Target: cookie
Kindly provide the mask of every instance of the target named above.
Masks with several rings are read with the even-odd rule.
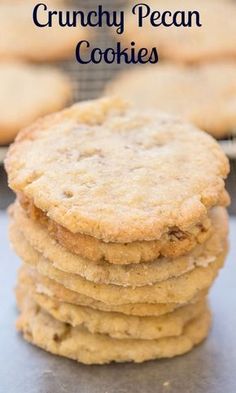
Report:
[[[34,65],[12,62],[2,62],[0,65],[0,81],[1,85],[0,94],[0,145],[8,144],[13,141],[17,133],[20,129],[29,125],[39,117],[61,109],[72,99],[72,85],[65,74],[53,68],[47,67],[38,67]]]
[[[67,273],[77,274],[86,279],[96,283],[111,284],[125,286],[143,286],[166,280],[173,277],[177,277],[187,272],[192,270],[197,266],[206,266],[211,263],[221,254],[224,249],[228,230],[228,218],[225,208],[214,208],[210,213],[210,218],[213,225],[211,237],[203,244],[196,247],[191,253],[173,260],[165,258],[160,258],[151,263],[132,264],[123,266],[115,265],[105,262],[91,262],[72,253],[58,244],[55,240],[50,237],[47,230],[41,225],[35,221],[30,220],[19,205],[15,205],[12,212],[13,216],[11,225],[13,231],[17,228],[21,228],[21,232],[30,245],[34,248],[52,263],[54,267]]]
[[[107,90],[108,94],[117,94],[133,101],[142,109],[146,107],[164,111],[179,115],[217,138],[222,138],[233,133],[236,127],[236,70],[235,63],[231,62],[222,62],[190,67],[166,63],[162,63],[155,67],[151,66],[143,68],[139,68],[127,71],[120,75],[108,86]]]
[[[211,263],[206,267],[197,267],[190,272],[186,273],[179,277],[156,283],[156,284],[139,287],[123,287],[115,285],[96,284],[85,279],[78,275],[66,273],[53,267],[52,263],[35,250],[30,245],[22,235],[16,231],[11,231],[10,236],[13,247],[20,258],[26,263],[33,267],[41,274],[61,284],[65,287],[80,294],[90,297],[109,305],[122,305],[132,303],[177,303],[184,304],[188,302],[200,292],[209,289],[217,275],[219,270],[223,266],[225,258],[227,246],[225,244],[225,250],[217,257],[215,261]]]
[[[159,239],[162,235],[177,229],[185,231],[202,221],[206,218],[208,209],[218,204],[224,190],[224,180],[229,170],[228,160],[218,144],[209,136],[190,125],[168,115],[130,109],[126,102],[117,98],[103,98],[98,100],[78,104],[55,115],[44,118],[23,131],[9,151],[6,161],[10,187],[16,192],[20,192],[34,202],[35,206],[47,213],[48,217],[73,233],[83,233],[100,239],[107,242],[118,242],[149,241]]]
[[[57,320],[67,323],[75,327],[85,327],[91,333],[108,334],[110,337],[122,339],[128,338],[145,339],[158,339],[164,337],[178,336],[182,334],[184,326],[191,320],[197,318],[203,312],[206,307],[206,300],[204,299],[197,303],[184,306],[169,314],[159,317],[143,317],[125,316],[124,314],[111,312],[104,312],[87,307],[80,306],[58,301],[54,298],[42,294],[38,294],[33,290],[30,295],[39,306]],[[22,300],[29,292],[29,287],[18,285],[16,293],[18,303],[21,304]]]
[[[54,23],[53,27],[47,27],[41,28],[36,26],[32,19],[33,4],[30,2],[24,2],[14,1],[0,3],[0,36],[5,37],[0,43],[0,59],[19,59],[28,60],[36,62],[55,61],[63,60],[74,57],[75,49],[78,42],[88,38],[89,33],[88,29],[80,27],[61,27]],[[55,10],[59,7],[62,11],[64,9],[58,2],[51,0],[47,5],[50,10]],[[45,21],[45,14],[42,14],[43,11],[39,13],[39,19]]]
[[[176,258],[181,255],[185,254],[192,249],[198,244],[201,244],[207,240],[211,234],[212,226],[208,213],[206,218],[202,221],[185,231],[177,229],[172,230],[161,236],[160,240],[148,241],[137,241],[129,243],[119,243],[111,242],[107,243],[91,236],[71,232],[47,217],[46,213],[39,209],[30,201],[21,194],[17,194],[21,205],[29,217],[41,225],[47,230],[51,237],[57,241],[60,245],[83,258],[86,258],[93,262],[101,262],[106,261],[113,264],[119,265],[124,265],[134,263],[150,262],[162,256],[172,258]],[[226,194],[222,194],[219,203],[223,205],[227,204],[228,198]]]
[[[229,59],[236,58],[236,27],[235,23],[236,13],[236,6],[233,1],[223,0],[211,1],[213,0],[198,0],[196,5],[196,0],[161,0],[157,2],[153,0],[146,1],[145,4],[149,5],[153,11],[157,10],[162,14],[167,10],[173,13],[177,11],[198,11],[200,14],[201,27],[196,27],[195,19],[193,16],[193,23],[192,27],[174,27],[176,26],[167,27],[163,26],[153,27],[150,22],[150,17],[146,18],[141,33],[138,24],[138,16],[132,14],[131,9],[137,2],[131,0],[129,8],[126,11],[126,29],[124,35],[117,37],[119,41],[123,39],[125,45],[130,45],[130,42],[135,40],[136,46],[149,48],[156,47],[158,50],[160,59],[169,59],[173,61],[191,64],[194,63],[214,61],[220,59]],[[168,17],[167,24],[172,19]],[[177,19],[178,24],[180,15]]]
[[[18,330],[22,332],[25,339],[33,344],[38,346],[54,354],[67,357],[86,364],[102,364],[109,363],[113,361],[120,362],[124,362],[133,361],[137,363],[152,359],[171,357],[185,353],[189,351],[206,337],[209,331],[211,319],[209,310],[204,311],[198,318],[194,319],[185,326],[182,334],[177,337],[162,338],[157,340],[117,339],[112,338],[104,334],[92,334],[83,328],[77,327],[71,327],[70,325],[57,321],[33,302],[29,300],[22,305],[22,311],[17,323]]]
[[[184,305],[176,303],[160,304],[162,303],[152,304],[146,304],[142,303],[136,304],[129,304],[117,306],[108,305],[102,302],[97,301],[91,298],[70,290],[58,283],[40,274],[34,269],[25,265],[21,267],[18,276],[18,281],[20,285],[30,287],[35,292],[57,300],[60,302],[67,302],[76,305],[89,307],[95,310],[99,310],[107,312],[122,313],[120,314],[131,315],[140,317],[147,316],[154,316],[158,317],[176,310]],[[207,290],[198,293],[189,303],[195,304],[207,296]]]

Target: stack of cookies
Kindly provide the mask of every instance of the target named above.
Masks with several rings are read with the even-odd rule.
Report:
[[[141,362],[147,360],[183,354],[201,342],[209,332],[211,317],[207,302],[207,294],[219,270],[223,266],[227,250],[228,219],[225,207],[230,201],[223,185],[229,169],[226,157],[212,137],[174,117],[156,112],[135,110],[122,100],[107,98],[78,104],[57,114],[42,119],[20,133],[8,154],[6,162],[10,186],[17,194],[17,201],[11,209],[10,237],[14,248],[23,262],[18,278],[17,299],[21,314],[16,325],[28,341],[50,352],[89,364],[130,361]]]

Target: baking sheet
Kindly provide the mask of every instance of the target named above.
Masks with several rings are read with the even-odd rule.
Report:
[[[0,147],[0,164],[4,162],[3,161],[5,157],[7,151],[7,147]]]
[[[236,389],[236,315],[235,311],[236,297],[236,271],[235,267],[236,253],[236,219],[231,219],[231,251],[225,268],[221,273],[211,295],[211,301],[214,312],[214,324],[209,338],[200,346],[187,355],[169,360],[153,361],[138,365],[132,364],[113,364],[106,366],[85,366],[69,360],[51,355],[24,342],[15,330],[14,325],[17,314],[13,291],[16,279],[16,270],[20,262],[9,247],[7,239],[7,216],[3,211],[0,215],[0,335],[0,393],[157,393],[234,393]]]

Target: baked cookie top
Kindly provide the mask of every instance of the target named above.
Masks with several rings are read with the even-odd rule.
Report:
[[[194,26],[190,27],[166,27],[162,25],[154,28],[149,22],[150,18],[146,18],[142,30],[138,27],[137,16],[134,16],[130,10],[138,2],[130,0],[130,4],[127,10],[127,17],[125,34],[118,38],[124,38],[125,43],[129,43],[134,40],[138,46],[151,48],[157,46],[161,59],[165,58],[180,62],[192,63],[226,58],[231,59],[236,57],[236,26],[235,22],[236,14],[236,5],[234,1],[228,0],[190,0],[152,0],[145,1],[145,4],[149,4],[153,11],[158,10],[162,14],[167,10],[172,12],[179,11],[199,11],[201,18],[201,27]],[[168,18],[167,20],[168,24],[172,18]],[[178,23],[180,18],[178,17]]]
[[[27,1],[27,2],[13,0],[0,3],[0,37],[4,37],[0,42],[0,58],[7,59],[18,58],[38,62],[63,60],[74,56],[76,46],[79,41],[88,38],[88,29],[75,27],[61,27],[55,24],[51,27],[40,28],[35,25],[32,19],[33,8],[37,2]],[[50,2],[46,2],[49,10],[63,10],[63,4],[54,0],[50,0]],[[42,13],[41,19],[45,24],[46,17]]]
[[[50,217],[73,233],[79,232],[99,238],[105,241],[126,242],[159,239],[161,235],[171,229],[178,228],[182,229],[189,228],[207,216],[207,209],[218,204],[224,190],[224,180],[229,170],[228,160],[217,143],[208,135],[189,124],[168,115],[150,111],[142,111],[133,109],[124,101],[118,98],[103,98],[103,99],[81,103],[59,113],[40,120],[19,134],[9,151],[6,161],[10,187],[17,192],[21,192]]]
[[[218,138],[225,136],[236,129],[236,67],[234,62],[220,62],[190,67],[167,63],[161,63],[156,66],[140,67],[125,72],[118,76],[108,87],[108,93],[115,93],[132,100],[140,107],[151,107],[155,109],[166,111],[183,117],[192,122],[197,126]]]
[[[20,129],[29,125],[39,117],[64,108],[66,104],[72,97],[72,87],[71,83],[65,74],[53,68],[47,67],[40,67],[28,64],[12,62],[2,62],[0,65],[0,82],[1,86],[0,93],[0,144],[6,144],[12,141]]]

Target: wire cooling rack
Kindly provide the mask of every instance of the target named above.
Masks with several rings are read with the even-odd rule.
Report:
[[[74,100],[79,101],[98,98],[102,94],[107,83],[114,77],[116,73],[124,69],[125,66],[114,64],[107,64],[103,62],[99,64],[89,64],[85,65],[79,64],[74,59],[71,61],[63,64],[63,68],[68,72],[72,80],[74,89]],[[73,9],[74,7],[77,11],[79,3],[79,9],[87,11],[93,10],[100,4],[102,4],[106,10],[110,11],[115,10],[124,9],[128,1],[122,0],[103,0],[99,2],[95,0],[68,1]],[[101,28],[97,28],[95,33],[91,39],[93,47],[97,47],[104,49],[114,46],[114,38],[108,28],[105,27]]]

